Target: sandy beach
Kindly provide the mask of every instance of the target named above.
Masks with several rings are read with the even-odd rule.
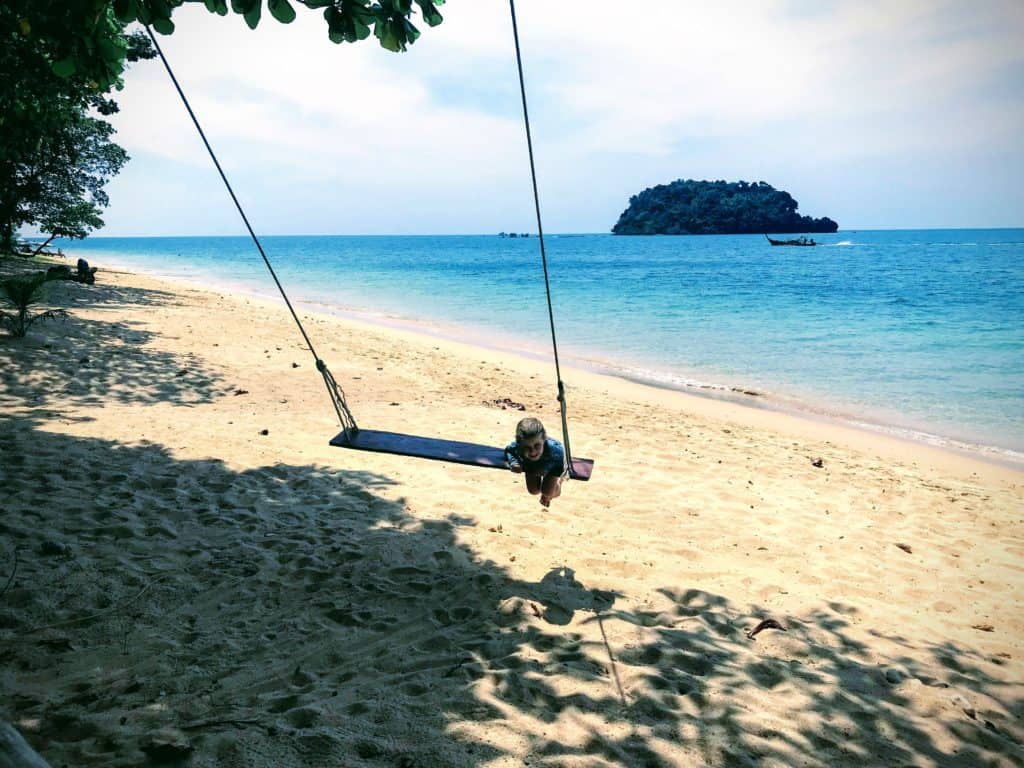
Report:
[[[0,591],[0,712],[52,766],[488,766],[1022,766],[1024,757],[1024,472],[857,430],[566,369],[573,452],[597,461],[590,483],[571,482],[547,510],[508,472],[331,448],[339,426],[314,361],[283,304],[109,271],[100,266],[97,285],[60,284],[68,320],[36,324],[25,339],[0,338]],[[343,388],[360,426],[504,446],[522,415],[536,415],[561,437],[552,364],[299,309],[315,347]]]

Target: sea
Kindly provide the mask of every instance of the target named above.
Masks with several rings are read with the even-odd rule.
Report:
[[[571,367],[580,366],[652,385],[850,424],[865,429],[975,454],[1003,463],[1024,465],[1024,229],[849,231],[815,236],[817,247],[772,247],[764,236],[615,236],[607,234],[546,234],[544,239],[558,352],[571,404]],[[267,236],[260,240],[288,296],[300,309],[353,316],[551,361],[552,341],[539,238],[492,236]],[[70,256],[84,258],[101,270],[122,268],[250,295],[280,296],[252,241],[246,237],[92,238],[54,243]],[[344,360],[327,361],[333,371],[343,370]]]

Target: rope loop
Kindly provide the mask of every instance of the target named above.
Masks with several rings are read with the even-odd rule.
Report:
[[[353,416],[347,405],[344,392],[323,361],[318,359],[317,368],[321,373],[342,427],[347,434],[356,434],[360,431]]]

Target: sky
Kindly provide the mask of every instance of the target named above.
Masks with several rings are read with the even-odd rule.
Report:
[[[517,0],[516,6],[545,232],[608,232],[636,192],[681,178],[763,181],[793,194],[803,215],[832,217],[844,229],[1024,227],[1024,4],[1019,0],[727,0],[711,4],[686,0]],[[266,16],[254,32],[236,15],[217,17],[194,3],[175,11],[176,32],[159,40],[258,234],[464,234],[537,231],[508,3],[503,0],[446,0],[443,25],[432,29],[416,17],[423,36],[404,54],[387,53],[372,38],[357,44],[333,45],[321,14],[298,6],[297,21],[285,26]],[[246,232],[159,59],[133,65],[118,96],[115,139],[133,158],[108,187],[105,236],[236,235]]]

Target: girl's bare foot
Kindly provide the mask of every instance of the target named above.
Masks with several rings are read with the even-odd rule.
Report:
[[[546,508],[550,506],[551,498],[545,495],[540,495],[540,504]]]

